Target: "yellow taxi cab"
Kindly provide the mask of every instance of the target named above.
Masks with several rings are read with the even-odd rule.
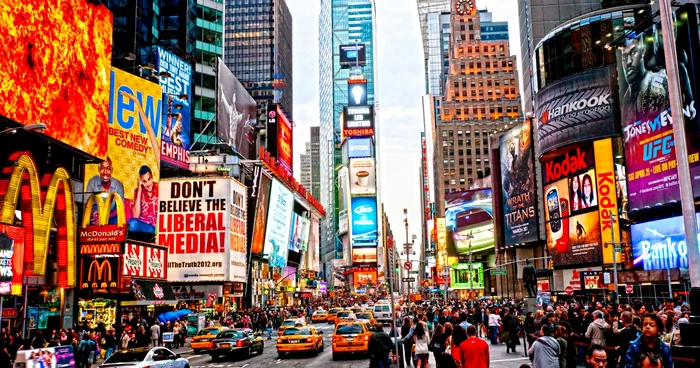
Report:
[[[364,320],[368,321],[371,325],[376,325],[377,323],[376,319],[374,317],[373,313],[370,311],[364,311],[362,312],[356,313],[356,318],[359,320]]]
[[[344,311],[343,310],[343,308],[331,308],[329,311],[326,319],[328,323],[335,323],[335,321],[337,317],[337,313]]]
[[[215,327],[204,328],[197,333],[192,339],[190,345],[194,352],[197,353],[208,350],[210,347],[210,342],[221,332],[229,329],[226,327],[219,326]]]
[[[308,352],[312,353],[315,356],[324,351],[323,335],[322,337],[323,332],[317,330],[312,326],[298,326],[288,327],[277,340],[276,348],[280,359],[287,353]]]
[[[356,314],[351,310],[342,310],[336,314],[335,324],[336,322],[336,324],[340,322],[349,320],[354,314],[355,316],[354,320],[356,320]]]
[[[292,319],[287,319],[283,321],[278,329],[278,336],[282,336],[284,331],[289,327],[293,327],[298,323],[296,322],[300,322],[298,318],[294,318]],[[305,325],[305,323],[301,323],[299,324]]]
[[[311,317],[312,322],[326,322],[327,320],[328,312],[327,312],[324,310],[318,310],[313,313],[312,318]]]
[[[333,360],[337,360],[340,354],[351,353],[360,353],[364,354],[368,352],[368,346],[369,340],[372,334],[371,327],[368,322],[360,321],[343,321],[337,323],[332,338],[332,353]]]

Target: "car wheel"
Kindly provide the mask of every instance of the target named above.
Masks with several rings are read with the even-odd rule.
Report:
[[[252,348],[248,347],[245,352],[244,357],[246,358],[250,358],[251,354],[251,349]]]
[[[339,359],[339,354],[334,352],[332,355],[332,360],[334,360],[334,361]]]
[[[263,355],[264,349],[264,343],[265,342],[261,343],[261,346],[259,352],[260,355]]]
[[[218,361],[219,357],[218,355],[211,355],[212,362],[214,362]]]
[[[320,348],[321,353],[322,352],[323,352],[325,348],[325,344],[324,346],[323,341]]]
[[[280,359],[280,360],[284,358],[284,354],[282,353],[278,353],[278,359]]]
[[[195,354],[199,354],[201,351],[201,349],[193,349],[193,351]]]
[[[319,351],[318,348],[314,348],[311,352],[311,354],[314,358],[315,357],[319,355]]]

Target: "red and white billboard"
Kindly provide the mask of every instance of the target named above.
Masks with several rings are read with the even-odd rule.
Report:
[[[125,276],[129,276],[137,278],[156,279],[163,280],[167,279],[167,263],[168,253],[166,248],[133,243],[126,243],[124,253],[124,262],[123,267]]]

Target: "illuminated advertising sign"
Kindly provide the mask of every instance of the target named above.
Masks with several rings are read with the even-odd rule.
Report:
[[[160,46],[155,46],[156,62],[155,69],[160,76],[167,75],[159,79],[163,95],[162,119],[163,123],[161,134],[161,162],[169,166],[189,169],[189,148],[191,144],[191,107],[190,100],[193,96],[192,83],[193,72],[191,64],[173,54]]]
[[[173,281],[231,281],[228,275],[230,256],[230,217],[233,210],[232,185],[241,185],[230,178],[192,178],[188,179],[164,179],[160,199],[159,224],[158,231],[158,244],[168,247],[168,280]]]
[[[109,127],[105,124],[109,115],[109,74],[112,58],[112,12],[100,2],[83,0],[66,0],[59,3],[36,0],[21,1],[4,1],[0,10],[3,26],[0,30],[0,47],[3,51],[3,62],[0,66],[0,79],[2,83],[0,90],[0,114],[23,125],[42,123],[46,124],[45,134],[60,141],[73,148],[102,159],[107,156],[107,136]]]
[[[353,273],[353,283],[356,288],[362,286],[373,285],[377,285],[377,271],[358,271]]]
[[[352,265],[371,265],[377,263],[377,247],[364,248],[360,248],[352,247]]]
[[[348,158],[352,159],[355,158],[366,158],[372,156],[371,143],[371,138],[352,138],[346,140],[348,147]]]
[[[162,93],[161,86],[118,69],[113,68],[110,75],[111,85],[109,132],[109,147],[107,159],[98,164],[85,166],[85,193],[115,192],[125,201],[129,237],[140,233],[147,239],[151,240],[155,234],[158,214],[158,188],[161,146],[159,136],[162,125]]]
[[[108,193],[99,193],[91,194],[85,203],[82,225],[79,231],[79,241],[81,245],[86,244],[97,244],[120,243],[125,241],[127,235],[126,226],[126,218],[123,200],[116,192]]]
[[[351,223],[351,231],[352,247],[377,247],[378,226],[377,219],[378,218],[376,197],[355,197],[351,199],[351,211],[350,215]],[[375,255],[376,258],[376,250]]]
[[[532,138],[530,120],[526,119],[521,125],[507,132],[500,137],[500,150],[503,212],[505,219],[505,244],[509,246],[517,244],[533,242],[539,240],[536,203],[537,201],[535,176],[533,175],[534,169]]]
[[[362,43],[358,43],[356,44],[340,45],[339,56],[340,65],[344,68],[348,68],[354,66],[364,66],[366,63],[366,54],[365,45]]]
[[[238,181],[232,180],[229,200],[229,219],[228,252],[229,259],[228,268],[228,278],[230,281],[243,283],[247,282],[248,266],[247,247],[247,202],[248,196],[247,187]]]
[[[21,295],[22,291],[23,273],[23,261],[25,249],[25,228],[4,224],[0,224],[0,294],[5,295],[9,294],[16,295]]]
[[[620,95],[624,97],[620,103],[628,183],[629,207],[631,211],[665,204],[680,200],[674,141],[667,80],[660,25],[656,24],[639,33],[630,33],[625,45],[617,53]],[[696,111],[695,98],[697,94],[694,67],[700,61],[696,9],[693,3],[678,9],[675,15],[677,28],[675,41],[678,55],[681,93],[682,97],[690,167],[693,187],[696,197],[700,192],[700,133],[698,126],[700,119]],[[647,68],[648,60],[654,60],[653,68]]]
[[[492,216],[493,212],[492,196],[492,192],[490,188],[480,188],[482,189],[464,190],[466,191],[447,193],[445,196],[446,205],[445,210],[446,224],[447,228],[454,230],[457,225],[456,222],[457,214],[464,211],[468,211],[474,209],[481,209]]]
[[[4,200],[0,203],[1,213],[0,223],[10,224],[15,222],[16,210],[22,211],[22,226],[26,229],[24,267],[25,276],[45,276],[51,228],[55,226],[58,230],[53,241],[57,243],[56,266],[57,285],[63,287],[72,287],[76,286],[75,252],[77,248],[76,239],[76,225],[72,180],[67,170],[61,167],[55,168],[52,174],[44,174],[40,180],[36,164],[32,156],[26,152],[14,152],[8,156],[7,164],[0,172],[0,196]],[[19,202],[24,204],[18,207]]]
[[[357,80],[349,79],[348,82],[348,106],[363,106],[368,105],[367,88],[367,84],[365,80],[358,82]]]
[[[543,180],[545,184],[558,180],[562,178],[566,178],[573,174],[593,167],[595,163],[593,155],[593,146],[587,143],[586,145],[577,147],[566,153],[550,160],[543,164]]]
[[[286,266],[287,260],[289,236],[293,211],[294,199],[293,193],[278,180],[273,178],[270,194],[270,203],[268,213],[267,226],[265,239],[264,254],[268,256],[270,267],[282,270]]]
[[[120,257],[117,255],[94,255],[90,256],[80,256],[81,268],[81,289],[86,290],[94,294],[111,294],[118,293],[121,287],[120,264]]]
[[[342,135],[344,138],[359,137],[370,137],[374,135],[374,106],[347,106],[343,108],[343,124]]]
[[[267,149],[271,156],[277,158],[278,162],[287,169],[288,173],[292,171],[293,164],[292,135],[292,125],[281,106],[278,104],[267,104]]]
[[[158,279],[163,280],[167,279],[168,249],[164,247],[131,243],[126,243],[123,258],[124,265],[123,270],[123,275],[139,278],[154,279]]]
[[[459,225],[465,225],[458,227],[452,234],[454,245],[458,254],[467,254],[470,250],[475,253],[491,249],[495,246],[495,242],[493,222],[493,218],[485,211],[481,209],[472,209],[467,211],[459,212],[457,220]],[[461,224],[462,220],[466,223]]]
[[[595,160],[595,180],[596,182],[599,211],[599,217],[601,233],[601,240],[603,244],[615,241],[620,241],[620,226],[610,227],[610,216],[612,212],[616,216],[616,222],[618,218],[616,212],[618,209],[616,183],[615,166],[613,160],[613,153],[612,140],[609,138],[594,142]],[[613,252],[612,247],[603,248],[603,263],[608,264],[613,264]],[[616,262],[621,262],[619,253]]]
[[[470,272],[468,263],[460,263],[452,266],[450,270],[450,287],[453,289],[484,289],[484,271],[482,263],[471,263],[471,274]]]
[[[218,89],[217,114],[217,134],[219,138],[243,157],[249,159],[255,159],[255,127],[257,123],[257,104],[246,89],[228,68],[224,62],[219,57],[217,72]],[[271,146],[267,145],[270,151]]]
[[[681,216],[643,223],[631,225],[632,253],[634,266],[646,270],[657,270],[683,268],[689,268],[688,251],[685,235],[684,225]],[[696,215],[696,219],[700,221],[700,216]]]
[[[268,208],[270,197],[271,178],[263,174],[260,174],[260,179],[258,187],[258,192],[255,210],[255,215],[252,240],[251,241],[251,250],[253,254],[259,254],[263,253],[264,247],[265,234],[267,217],[268,217]]]
[[[320,271],[319,251],[320,231],[320,219],[312,214],[309,234],[308,249],[305,253],[308,258],[308,264],[310,269],[314,271]]]
[[[447,234],[446,221],[444,217],[438,217],[435,221],[436,240],[437,248],[438,253],[436,257],[436,264],[438,268],[438,272],[441,272],[446,260],[447,254]]]
[[[349,172],[347,167],[342,167],[338,172],[338,199],[336,207],[338,210],[338,234],[343,235],[349,231],[348,213],[350,201],[350,189]]]
[[[537,132],[539,151],[544,154],[556,148],[580,142],[619,135],[619,123],[617,122],[615,109],[617,105],[616,73],[614,67],[610,66],[578,73],[554,82],[539,90],[535,98],[537,107],[536,114],[538,128]]]
[[[288,243],[289,250],[295,252],[300,252],[299,241],[300,237],[301,225],[302,227],[300,220],[301,216],[297,213],[293,213],[292,216],[289,236]]]
[[[376,194],[376,174],[374,158],[363,158],[361,159],[350,159],[349,168],[350,194],[353,195],[372,195]]]

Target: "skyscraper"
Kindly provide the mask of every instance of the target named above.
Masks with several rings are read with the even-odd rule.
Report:
[[[306,188],[312,188],[312,166],[311,143],[307,141],[306,145],[306,149],[305,153],[300,154],[300,175],[299,180],[301,184]]]
[[[332,259],[341,258],[343,246],[340,238],[336,235],[338,230],[337,187],[337,167],[342,164],[340,117],[344,106],[348,104],[347,81],[350,75],[349,69],[344,69],[340,64],[340,45],[363,44],[366,51],[366,65],[361,69],[367,81],[367,104],[374,104],[375,98],[374,46],[374,4],[372,0],[322,0],[319,18],[319,77],[320,135],[319,139],[320,151],[320,180],[321,202],[328,212],[322,227],[321,244],[321,259],[328,264]]]
[[[258,103],[259,109],[269,103],[280,103],[291,118],[293,117],[292,42],[292,17],[285,0],[225,0],[226,18],[224,30],[225,44],[224,63],[240,81]]]
[[[438,30],[431,28],[435,27],[436,23],[429,24],[428,14],[432,13],[440,15],[438,14],[445,12],[449,12],[450,8],[450,0],[417,0],[418,14],[421,31],[424,55],[425,68],[426,72],[426,93],[431,93],[435,94],[435,92],[431,91],[429,87],[430,83],[429,64],[429,51],[431,43],[429,38],[430,30],[433,29],[433,35],[436,35]]]
[[[310,153],[311,155],[311,186],[310,186],[312,194],[315,198],[320,198],[320,192],[321,194],[320,185],[321,185],[320,180],[320,130],[318,126],[310,127],[310,131],[311,143],[310,141],[311,149]]]

